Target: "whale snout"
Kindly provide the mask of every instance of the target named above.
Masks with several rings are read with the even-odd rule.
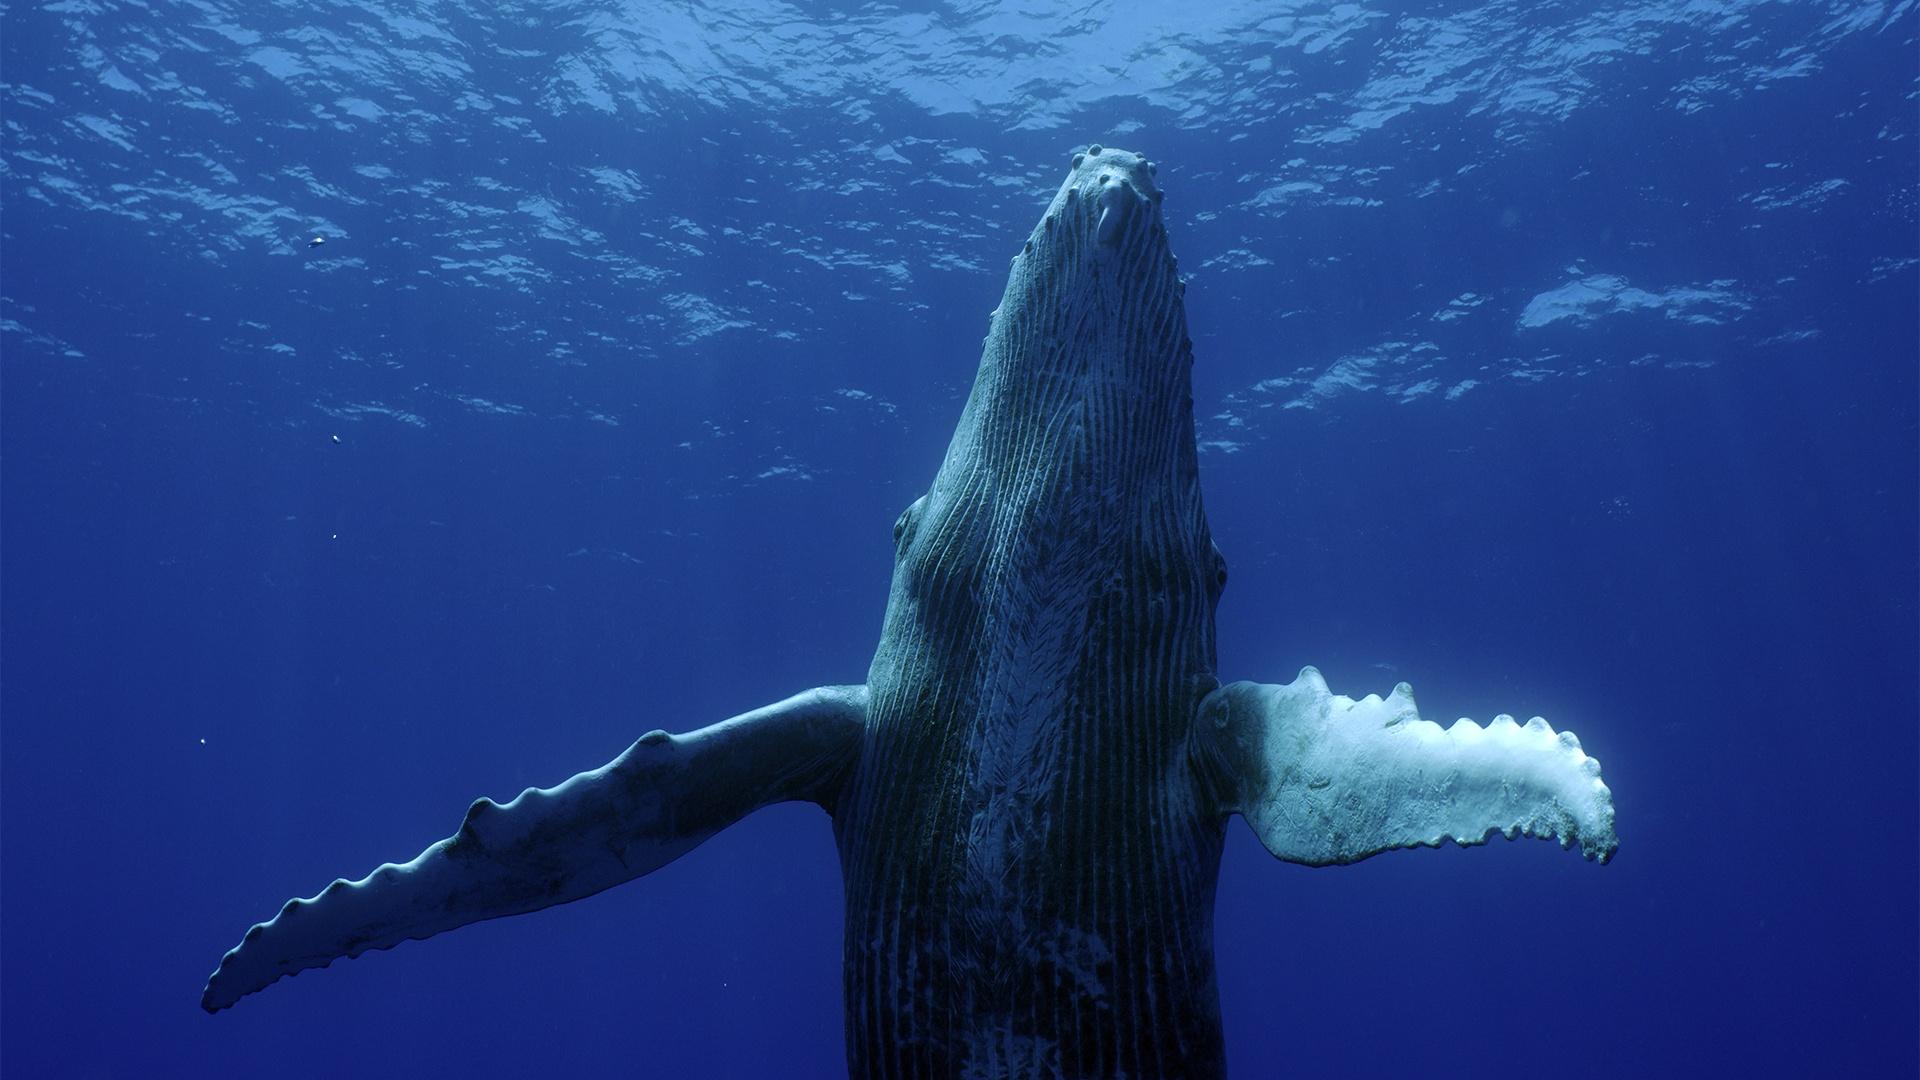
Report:
[[[1154,167],[1144,156],[1124,150],[1106,149],[1096,144],[1074,158],[1074,175],[1069,184],[1094,201],[1096,240],[1101,247],[1118,247],[1130,234],[1149,225],[1161,194],[1153,175]]]

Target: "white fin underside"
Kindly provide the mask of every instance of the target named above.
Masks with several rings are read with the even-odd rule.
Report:
[[[1194,732],[1197,750],[1219,770],[1233,810],[1245,816],[1270,852],[1283,860],[1309,865],[1345,864],[1395,848],[1483,843],[1492,833],[1558,839],[1564,848],[1578,843],[1585,857],[1605,863],[1617,849],[1611,793],[1600,777],[1599,761],[1585,754],[1573,732],[1556,732],[1539,716],[1522,725],[1502,714],[1485,727],[1463,718],[1448,729],[1420,718],[1410,687],[1403,683],[1384,699],[1372,694],[1358,701],[1331,693],[1317,670],[1307,666],[1291,684],[1234,683],[1214,691],[1204,702]]]

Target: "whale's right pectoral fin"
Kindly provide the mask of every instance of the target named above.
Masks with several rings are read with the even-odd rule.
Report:
[[[1611,792],[1600,778],[1599,761],[1587,755],[1571,732],[1557,733],[1537,716],[1523,726],[1503,715],[1484,728],[1466,719],[1444,729],[1419,717],[1410,689],[1403,683],[1384,699],[1371,695],[1358,701],[1331,693],[1318,671],[1308,666],[1290,685],[1238,682],[1216,689],[1203,700],[1193,735],[1195,759],[1215,780],[1221,812],[1240,812],[1276,857],[1308,865],[1345,864],[1394,848],[1480,843],[1495,832],[1557,839],[1604,864],[1617,848]]]
[[[529,789],[504,806],[483,798],[472,805],[458,831],[404,865],[386,864],[359,881],[336,880],[314,898],[289,900],[276,917],[249,930],[241,943],[225,955],[203,992],[202,1008],[215,1012],[287,975],[472,923],[579,900],[662,867],[753,810],[777,802],[806,799],[831,807],[859,752],[866,718],[866,687],[823,687],[688,734],[648,733],[612,762],[547,789]]]

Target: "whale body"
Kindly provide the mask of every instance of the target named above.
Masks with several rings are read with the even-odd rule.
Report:
[[[1483,841],[1493,834],[1549,837],[1604,863],[1617,848],[1611,794],[1577,739],[1537,719],[1441,727],[1420,718],[1408,686],[1357,700],[1333,694],[1312,667],[1284,685],[1218,680],[1213,619],[1228,574],[1203,512],[1192,417],[1192,348],[1153,166],[1138,154],[1095,146],[1082,153],[1016,258],[986,339],[977,379],[933,484],[895,523],[893,581],[880,639],[865,684],[823,687],[687,734],[650,731],[610,764],[508,802],[476,801],[455,833],[410,861],[290,902],[222,958],[201,999],[214,1012],[288,974],[474,922],[576,900],[663,866],[757,807],[798,798],[830,813],[845,882],[845,1004],[849,1072],[862,1077],[1207,1077],[1225,1072],[1211,920],[1226,823],[1240,813],[1277,858],[1312,865],[1346,864],[1389,849]]]

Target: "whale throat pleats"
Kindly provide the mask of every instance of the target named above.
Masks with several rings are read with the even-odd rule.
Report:
[[[1204,1075],[1221,1062],[1210,929],[1222,820],[1202,809],[1183,750],[1197,698],[1213,686],[1213,614],[1220,574],[1200,499],[1190,405],[1191,343],[1150,167],[1134,154],[1111,150],[1084,155],[1014,262],[963,417],[932,488],[903,521],[892,598],[870,677],[869,745],[837,820],[846,876],[849,1048],[858,1075]]]

